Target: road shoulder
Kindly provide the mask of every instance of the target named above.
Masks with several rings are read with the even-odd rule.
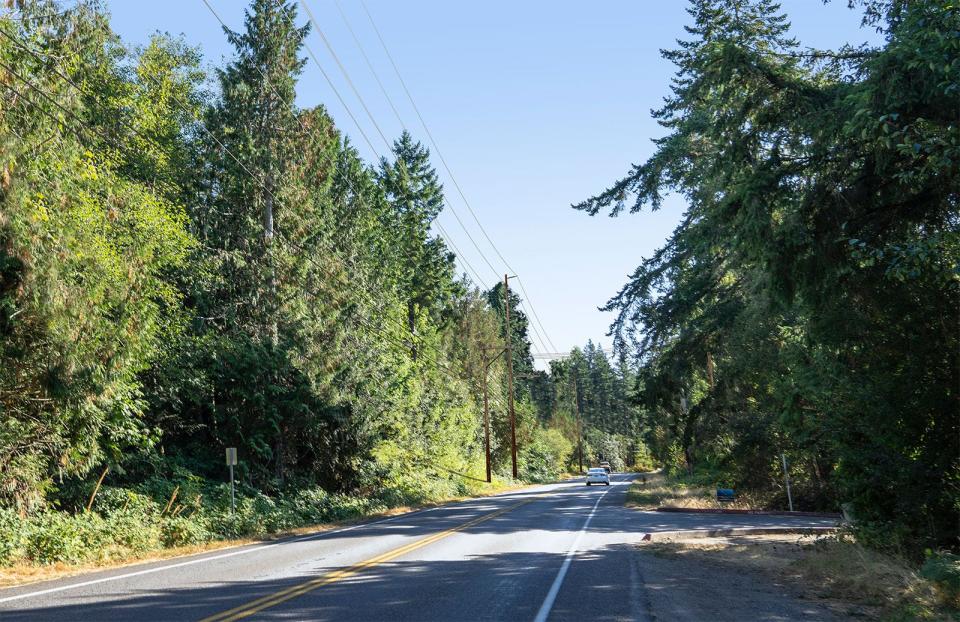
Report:
[[[319,536],[362,527],[438,509],[448,508],[486,498],[518,494],[551,484],[521,484],[465,497],[450,498],[442,501],[392,508],[384,512],[355,519],[306,526],[256,537],[227,540],[215,540],[197,545],[152,550],[119,559],[76,564],[57,563],[48,565],[20,564],[9,566],[0,566],[0,597],[25,588],[42,588],[49,584],[70,579],[87,579],[114,574],[136,571],[215,556],[233,551],[281,542],[302,537]],[[568,478],[552,484],[566,483]]]
[[[778,606],[816,619],[912,620],[917,619],[952,619],[940,617],[933,588],[921,579],[904,563],[835,536],[768,534],[704,538],[678,537],[638,545],[636,549],[648,568],[672,568],[670,572],[685,577],[704,577],[704,585],[689,592],[690,606],[694,606],[706,596],[710,601],[720,599],[703,612],[736,611],[745,606],[747,611],[754,606],[757,612],[776,611]],[[781,604],[775,604],[774,595],[778,596]]]

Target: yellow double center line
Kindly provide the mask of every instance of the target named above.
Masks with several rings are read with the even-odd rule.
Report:
[[[540,498],[543,495],[536,495],[530,498],[502,509],[484,515],[455,527],[437,533],[349,567],[328,573],[317,578],[279,591],[234,608],[204,619],[200,622],[229,622],[242,619],[326,585],[351,577],[366,569],[389,561],[438,541],[458,532],[497,517]]]

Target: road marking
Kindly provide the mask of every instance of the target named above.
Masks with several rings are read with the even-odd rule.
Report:
[[[242,550],[216,555],[201,558],[113,576],[11,596],[0,598],[0,603],[4,603],[108,582],[145,575],[186,566],[262,551],[284,544],[314,539],[319,539],[357,529],[380,524],[423,513],[455,506],[437,506],[373,521],[329,531],[323,531],[294,538],[287,538],[267,545],[236,545],[247,547]]]
[[[457,526],[419,540],[346,568],[331,572],[301,584],[290,587],[204,619],[200,622],[231,622],[248,617],[266,609],[290,600],[321,587],[353,576],[366,569],[389,561],[438,541],[465,529],[497,517],[540,498],[545,495],[537,495],[502,509],[489,513]]]
[[[534,622],[546,622],[567,573],[574,557],[578,550],[580,541],[587,529],[598,507],[604,496],[610,492],[611,488],[608,488],[604,493],[600,495],[595,503],[581,529],[578,533],[566,556],[560,569],[546,597],[536,615]]]

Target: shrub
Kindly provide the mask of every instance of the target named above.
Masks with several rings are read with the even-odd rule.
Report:
[[[201,544],[212,539],[212,535],[204,519],[199,516],[184,517],[177,516],[164,518],[160,526],[160,538],[164,547],[172,547]]]
[[[26,541],[26,556],[30,559],[40,563],[46,564],[58,562],[79,562],[84,560],[87,554],[84,537],[77,517],[57,512],[45,512],[32,518],[28,527],[25,531]]]
[[[120,557],[134,553],[138,553],[159,548],[161,544],[161,531],[153,516],[144,514],[140,509],[131,510],[128,506],[128,510],[116,511],[105,519],[105,530],[100,539],[110,543],[102,549],[106,552],[100,557]]]
[[[102,514],[109,515],[118,512],[128,512],[146,516],[158,514],[163,509],[160,505],[148,496],[129,489],[103,486],[95,499],[93,509]]]
[[[26,535],[26,523],[13,509],[0,508],[0,565],[8,564],[23,557],[25,553]]]
[[[645,443],[638,442],[633,453],[632,460],[632,466],[635,470],[643,472],[648,471],[653,471],[656,467],[656,460]]]
[[[960,555],[948,553],[941,553],[937,554],[930,554],[921,568],[920,575],[934,584],[942,602],[953,607],[960,607]]]

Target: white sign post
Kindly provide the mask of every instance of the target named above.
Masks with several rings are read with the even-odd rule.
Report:
[[[234,476],[234,472],[233,468],[237,463],[237,451],[235,447],[228,447],[226,450],[226,464],[229,466],[231,498],[231,514],[235,514]]]

